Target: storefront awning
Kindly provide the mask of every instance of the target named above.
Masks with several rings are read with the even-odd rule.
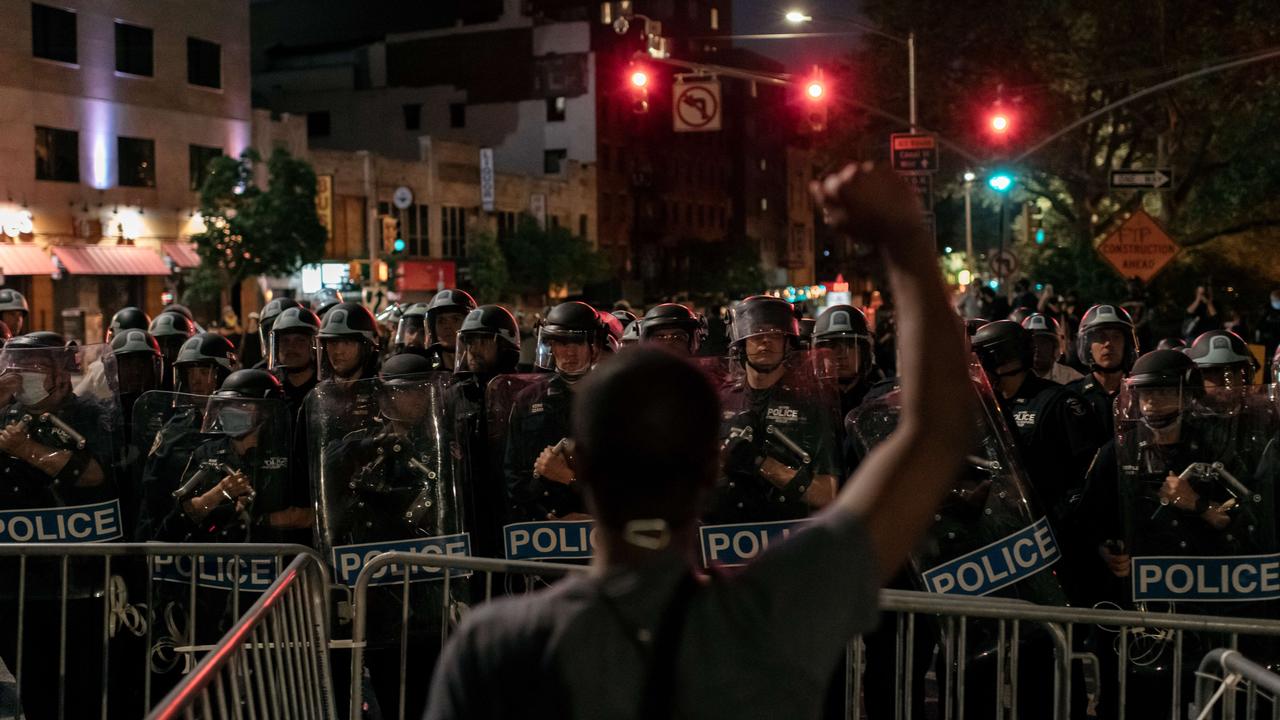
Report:
[[[456,286],[456,263],[451,260],[406,260],[399,263],[397,270],[397,290],[401,292],[416,291],[433,291]]]
[[[54,268],[53,261],[50,255],[39,247],[33,245],[19,244],[0,244],[0,273],[13,276],[26,275],[52,275]]]
[[[174,264],[179,268],[186,269],[198,267],[200,264],[200,260],[193,244],[185,242],[167,242],[162,245],[163,253],[173,260]]]
[[[69,273],[79,275],[126,275],[130,276],[147,275],[167,276],[172,272],[161,256],[151,249],[142,247],[121,245],[85,245],[81,246],[55,246],[52,251]]]

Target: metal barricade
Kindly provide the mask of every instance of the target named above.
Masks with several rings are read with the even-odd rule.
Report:
[[[208,651],[249,604],[276,579],[291,559],[304,554],[319,566],[327,586],[327,568],[317,554],[302,545],[281,544],[81,543],[0,544],[0,660],[14,679],[14,692],[0,712],[14,717],[135,718],[144,716],[158,699],[197,663],[199,654]]]
[[[309,720],[327,720],[336,717],[330,674],[328,650],[328,583],[325,565],[313,555],[298,555],[199,664],[148,716],[149,720],[169,720],[173,718],[297,718]]]
[[[1280,714],[1280,709],[1274,701],[1280,697],[1280,676],[1246,657],[1237,651],[1220,647],[1207,653],[1201,662],[1197,674],[1195,701],[1188,716],[1200,720],[1208,720],[1218,703],[1241,692],[1246,696],[1246,717],[1250,719],[1257,717],[1258,703],[1260,695],[1272,704],[1271,714],[1273,718]]]

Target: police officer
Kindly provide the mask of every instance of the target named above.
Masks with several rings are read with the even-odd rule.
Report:
[[[1033,371],[1039,377],[1060,384],[1067,384],[1082,379],[1083,375],[1074,369],[1060,362],[1062,339],[1061,330],[1058,322],[1049,316],[1034,312],[1021,321],[1021,326],[1031,333],[1034,350]]]
[[[264,306],[259,315],[258,328],[258,336],[262,358],[254,367],[259,368],[269,368],[269,352],[272,327],[282,313],[289,308],[301,307],[296,301],[290,298],[274,298]]]
[[[125,421],[127,443],[130,439],[128,432],[134,404],[143,392],[160,389],[163,370],[163,358],[159,343],[143,329],[129,329],[117,333],[111,341],[111,351],[116,364],[117,386]]]
[[[142,309],[132,306],[119,309],[112,317],[105,335],[105,341],[109,343],[116,334],[123,330],[132,329],[147,331],[152,320]]]
[[[585,519],[585,508],[564,441],[569,435],[570,407],[573,388],[599,360],[606,334],[596,310],[583,302],[569,301],[553,307],[537,331],[536,366],[554,373],[525,388],[516,395],[512,407],[504,457],[509,520]]]
[[[273,322],[268,339],[268,366],[281,382],[284,394],[292,413],[295,417],[305,397],[319,381],[316,364],[317,352],[317,338],[320,328],[320,321],[316,314],[304,307],[295,306],[283,310]]]
[[[369,310],[358,303],[344,302],[335,305],[322,316],[320,329],[318,333],[320,381],[343,384],[374,377],[378,364],[378,338],[375,318]]]
[[[838,468],[834,397],[828,407],[817,386],[804,387],[803,379],[789,371],[788,361],[799,344],[799,327],[789,303],[779,298],[755,296],[745,299],[735,311],[731,357],[743,366],[743,375],[720,391],[724,422],[721,426],[723,469],[711,516],[713,522],[755,522],[800,519],[834,498]]]
[[[21,335],[27,330],[29,307],[26,299],[19,291],[7,288],[0,288],[0,322],[4,322],[14,335]]]
[[[328,312],[340,304],[344,303],[344,298],[340,292],[331,288],[324,288],[312,295],[311,301],[311,305],[317,315],[322,321]]]
[[[1079,361],[1090,373],[1067,387],[1089,402],[1098,421],[1104,425],[1107,437],[1114,432],[1113,405],[1124,378],[1136,360],[1139,352],[1134,325],[1127,311],[1117,306],[1109,305],[1096,305],[1087,310],[1080,323],[1076,346]]]
[[[147,329],[160,345],[165,365],[162,387],[171,391],[177,386],[174,367],[179,351],[187,340],[196,334],[195,324],[186,316],[177,312],[165,311],[156,316],[151,322]]]
[[[640,338],[641,342],[654,343],[687,357],[696,356],[707,333],[706,320],[685,306],[677,303],[663,303],[650,308],[639,322]]]
[[[839,304],[828,307],[816,319],[813,335],[814,348],[830,353],[839,386],[841,398],[841,417],[845,417],[862,402],[873,384],[881,379],[876,372],[872,338],[866,318],[862,311],[850,305]]]
[[[477,554],[484,556],[501,556],[500,534],[505,505],[499,467],[490,464],[485,449],[487,438],[485,391],[490,381],[499,374],[515,372],[519,360],[520,338],[518,323],[509,311],[499,305],[482,305],[468,314],[458,333],[458,350],[454,376],[457,380],[446,390],[446,405],[454,435],[455,451],[472,499],[470,505],[472,522],[467,525],[472,528]]]
[[[445,289],[436,293],[428,305],[426,313],[426,327],[429,339],[428,356],[432,361],[435,369],[452,371],[454,367],[456,346],[456,335],[466,315],[477,307],[476,301],[467,292],[456,289]]]
[[[1220,389],[1229,390],[1251,386],[1260,365],[1249,349],[1247,343],[1238,335],[1228,330],[1213,330],[1200,334],[1185,351],[1199,369],[1208,390]]]
[[[637,323],[638,319],[637,315],[629,310],[623,309],[615,309],[611,313],[619,322],[622,327],[622,335],[620,343],[624,347],[639,340]],[[636,327],[636,331],[632,332],[632,327]]]
[[[426,325],[427,303],[413,303],[403,309],[398,321],[393,341],[393,354],[412,352],[428,358],[427,348],[428,340]]]

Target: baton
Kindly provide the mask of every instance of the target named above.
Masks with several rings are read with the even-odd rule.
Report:
[[[86,445],[86,439],[69,425],[63,421],[57,416],[51,413],[44,413],[38,418],[42,421],[44,421],[54,426],[61,431],[76,444],[76,450],[83,450]]]
[[[769,425],[766,429],[766,433],[776,438],[789,450],[799,457],[802,463],[808,465],[811,461],[811,456],[796,443],[782,432],[782,430],[773,425]]]

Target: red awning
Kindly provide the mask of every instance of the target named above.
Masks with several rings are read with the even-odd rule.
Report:
[[[119,245],[83,245],[81,246],[55,246],[52,251],[69,273],[80,275],[147,275],[166,276],[171,274],[170,269],[161,256],[153,250],[143,247]]]
[[[413,291],[433,291],[456,286],[456,262],[451,260],[406,260],[399,263],[397,271],[397,288],[400,292]]]
[[[200,264],[200,259],[195,249],[194,244],[186,242],[166,242],[162,245],[164,254],[171,258],[177,267],[185,269],[198,267]]]
[[[52,275],[54,268],[51,256],[44,250],[37,246],[24,244],[0,244],[0,272],[4,275]]]

